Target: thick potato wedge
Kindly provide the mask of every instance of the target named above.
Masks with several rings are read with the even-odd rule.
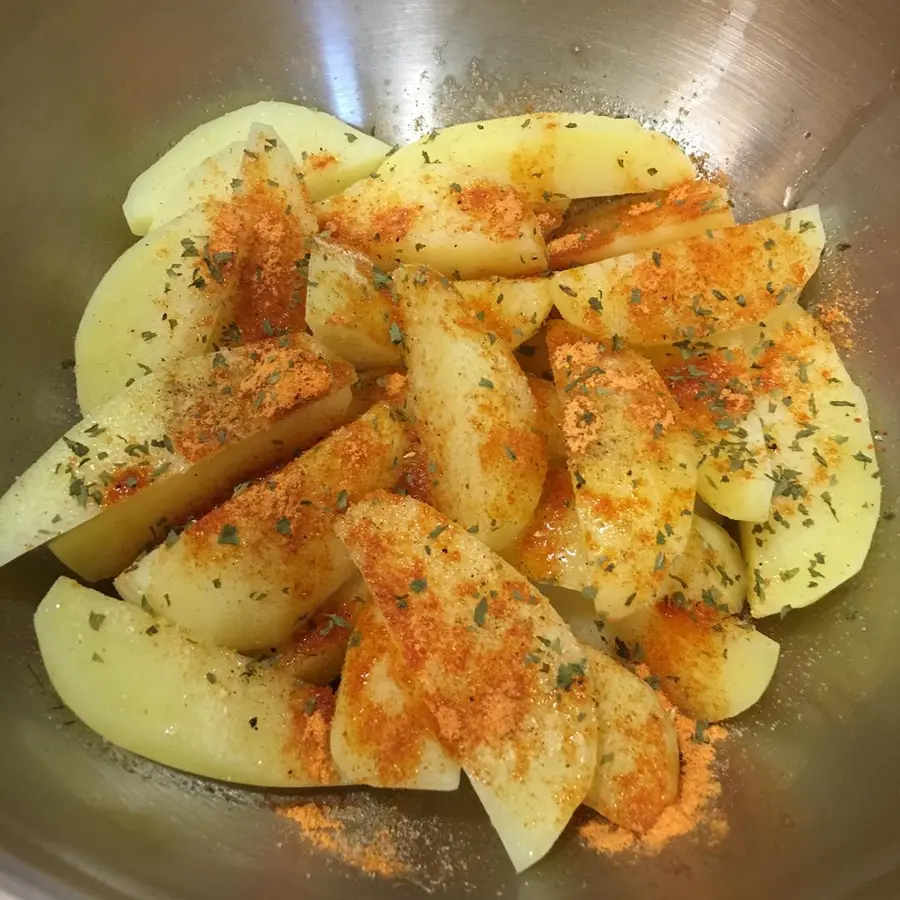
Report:
[[[116,587],[127,601],[144,605],[174,621],[203,642],[243,650],[272,647],[287,639],[300,619],[309,615],[354,574],[350,558],[333,532],[334,523],[348,506],[375,489],[393,487],[401,473],[399,461],[408,446],[404,426],[394,420],[387,405],[379,405],[356,421],[335,432],[299,458],[243,489],[185,529],[178,540],[167,541],[116,578]]]
[[[116,394],[166,363],[207,352],[219,322],[236,291],[239,280],[239,256],[244,242],[242,230],[225,230],[217,226],[218,206],[195,209],[155,231],[125,251],[106,273],[89,300],[75,337],[76,379],[79,404],[84,415],[92,415]],[[183,256],[193,248],[197,259]],[[220,275],[216,279],[211,276],[212,268]]]
[[[588,591],[593,594],[597,612],[614,621],[658,599],[663,581],[688,541],[693,508],[698,460],[693,440],[684,426],[680,411],[650,361],[630,350],[611,352],[564,323],[551,320],[546,334],[555,380],[563,408],[563,426],[569,453],[568,465],[575,491],[575,508],[582,527]]]
[[[396,296],[391,275],[376,267],[365,255],[320,238],[311,252],[309,267],[309,286],[306,309],[308,323],[317,339],[359,369],[397,367],[402,359],[396,322]],[[536,333],[551,310],[553,302],[546,279],[496,279],[453,282],[462,300],[462,315],[469,314],[481,330],[515,348]]]
[[[646,345],[693,341],[707,335],[756,323],[784,302],[795,301],[818,266],[825,238],[818,207],[814,206],[722,230],[557,273],[552,279],[558,293],[554,301],[565,319],[607,343],[617,337],[627,343]]]
[[[210,778],[265,787],[298,787],[338,783],[327,741],[334,700],[329,688],[300,685],[287,673],[261,667],[231,651],[198,644],[176,626],[61,577],[45,597],[34,616],[40,651],[52,684],[68,707],[88,726],[113,743],[165,765]]]
[[[712,182],[687,180],[667,190],[636,196],[628,196],[600,202],[566,218],[561,228],[547,244],[551,269],[564,269],[600,261],[609,258],[659,247],[668,243],[735,225],[726,189]]]
[[[316,231],[316,219],[303,185],[293,176],[293,161],[272,129],[258,125],[240,152],[241,164],[227,200],[211,201],[175,220],[128,250],[112,267],[93,294],[79,327],[75,343],[78,396],[83,413],[89,414],[136,379],[177,358],[208,352],[212,344],[227,346],[259,340],[289,331],[305,331],[303,299],[306,277],[296,262],[305,256],[307,239]]]
[[[783,310],[759,330],[754,388],[762,398],[758,408],[771,443],[774,489],[771,513],[763,524],[741,523],[741,544],[747,562],[749,599],[752,615],[764,616],[812,604],[859,571],[865,560],[879,516],[881,485],[865,397],[849,376],[827,332],[811,315],[798,307]]]
[[[251,472],[284,461],[342,422],[350,401],[354,372],[349,365],[327,359],[310,337],[296,335],[217,354],[180,360],[141,380],[74,427],[23,474],[0,501],[0,562],[4,563],[49,540],[57,557],[88,581],[117,576],[144,549],[165,537],[167,532]]]
[[[429,496],[435,506],[496,550],[510,543],[528,522],[539,500],[547,465],[546,442],[538,432],[537,409],[526,378],[505,346],[480,330],[478,321],[466,313],[464,302],[450,282],[427,270],[405,269],[395,278],[408,374],[410,411],[432,476]]]
[[[361,614],[343,665],[331,733],[331,752],[344,782],[367,784],[380,787],[426,790],[455,790],[459,785],[461,767],[451,759],[435,738],[431,716],[425,703],[409,683],[409,675],[401,653],[391,637],[381,612],[370,604]]]
[[[664,584],[664,595],[680,606],[701,603],[724,614],[739,614],[742,610],[747,596],[745,566],[739,546],[721,526],[695,513],[688,541],[681,555],[673,562],[668,580]]]
[[[562,406],[556,388],[552,382],[535,376],[528,375],[528,384],[535,401],[538,417],[538,430],[546,437],[548,458],[551,463],[565,463],[568,453],[562,428]]]
[[[737,521],[763,522],[768,518],[773,489],[772,464],[758,407],[759,399],[755,390],[752,345],[756,335],[754,329],[743,329],[733,333],[716,335],[712,341],[702,341],[688,347],[661,346],[649,349],[649,355],[681,408],[701,453],[697,490],[700,497],[716,512]]]
[[[142,235],[161,224],[159,211],[162,206],[170,213],[179,196],[191,201],[197,195],[189,190],[192,183],[218,178],[229,186],[237,172],[229,167],[230,157],[224,152],[232,143],[244,141],[253,123],[263,123],[277,131],[290,153],[299,164],[310,197],[316,201],[343,189],[376,169],[388,151],[388,146],[325,113],[288,103],[265,101],[236,110],[200,126],[191,132],[136,179],[129,190],[123,209],[129,225],[135,234]],[[211,193],[221,193],[223,189],[219,181]],[[210,157],[217,157],[214,166],[204,163]]]
[[[285,669],[296,679],[308,684],[327,685],[339,677],[351,635],[362,607],[367,602],[368,592],[362,579],[357,575],[346,582],[311,615],[302,621],[287,641],[272,649],[272,665],[280,669]]]
[[[307,322],[317,340],[361,370],[376,368],[399,368],[401,361],[400,341],[390,327],[395,320],[396,303],[392,277],[374,264],[365,254],[345,248],[333,242],[318,238],[310,251],[309,268],[309,284],[306,301]]]
[[[688,583],[687,606],[666,601],[607,627],[607,637],[624,641],[635,648],[634,652],[651,670],[665,694],[690,717],[708,721],[718,721],[739,715],[758,701],[771,681],[776,668],[780,649],[778,643],[757,631],[752,625],[722,612],[701,599],[701,593]]]
[[[534,591],[529,582],[477,540],[431,508],[412,499],[381,492],[354,506],[336,527],[360,569],[398,647],[410,680],[432,716],[438,741],[468,775],[518,872],[538,861],[548,851],[589,789],[596,762],[596,726],[585,653],[546,599]]]
[[[617,825],[639,833],[649,829],[677,796],[680,773],[680,760],[677,736],[673,722],[652,688],[618,662],[589,647],[583,647],[588,660],[596,705],[598,735],[597,760],[593,782],[584,802]]]
[[[434,164],[405,174],[387,164],[378,174],[317,205],[320,227],[339,243],[365,253],[386,272],[403,263],[431,266],[446,275],[470,280],[494,276],[517,277],[537,274],[547,269],[546,247],[537,217],[527,202],[507,183],[490,180],[476,167]]]
[[[587,587],[591,595],[592,574],[589,570],[588,561],[581,521],[577,512],[571,476],[564,464],[552,466],[548,469],[539,503],[531,519],[513,543],[502,550],[503,557],[520,572],[532,580],[580,592]]]
[[[477,171],[498,182],[511,184],[534,203],[547,202],[559,195],[570,198],[616,195],[661,189],[694,176],[694,167],[684,152],[667,136],[644,128],[637,121],[585,114],[536,113],[453,126],[431,134],[397,151],[382,167],[395,168],[398,173],[420,170],[431,161],[464,164],[477,160]]]

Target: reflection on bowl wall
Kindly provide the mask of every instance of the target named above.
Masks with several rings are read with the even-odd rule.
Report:
[[[5,299],[1,312],[2,489],[73,421],[72,339],[84,304],[104,270],[130,240],[120,207],[130,181],[182,134],[213,115],[265,97],[318,105],[393,144],[450,122],[527,109],[597,110],[639,115],[732,175],[739,217],[819,202],[831,242],[809,296],[851,298],[853,345],[846,362],[869,396],[884,472],[886,510],[865,572],[820,605],[766,626],[783,642],[782,664],[764,704],[738,722],[741,736],[728,744],[724,805],[732,828],[729,837],[710,850],[687,840],[636,866],[599,857],[569,836],[541,865],[517,880],[470,790],[447,796],[337,791],[351,814],[377,824],[399,816],[412,843],[416,879],[399,885],[370,879],[313,851],[267,805],[287,800],[200,783],[104,747],[63,708],[47,685],[31,630],[31,611],[60,570],[45,551],[32,554],[0,571],[4,741],[0,774],[0,888],[20,897],[240,897],[417,896],[422,882],[437,882],[452,895],[537,898],[612,896],[624,898],[895,897],[900,891],[895,741],[900,734],[896,543],[898,494],[894,442],[900,426],[900,316],[893,301],[900,261],[900,92],[895,89],[900,52],[900,21],[890,0],[840,4],[810,0],[611,0],[599,6],[586,0],[392,3],[387,0],[260,0],[255,4],[181,3],[127,4],[91,0],[75,5],[22,3],[7,10],[0,62],[6,139],[1,148],[5,209],[0,243]]]

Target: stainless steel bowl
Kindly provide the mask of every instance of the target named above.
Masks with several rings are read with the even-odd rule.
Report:
[[[855,292],[861,301],[850,367],[869,392],[875,426],[884,432],[885,510],[897,509],[900,314],[895,295],[900,264],[900,101],[895,68],[900,60],[900,8],[894,0],[606,0],[480,0],[256,0],[252,3],[34,0],[6,6],[0,49],[0,107],[5,123],[0,162],[3,179],[0,399],[3,421],[0,479],[3,488],[73,420],[72,339],[86,297],[129,238],[119,208],[130,180],[188,128],[217,113],[259,98],[294,99],[325,108],[390,140],[404,140],[424,129],[495,112],[548,108],[593,109],[640,114],[726,167],[745,211],[775,212],[785,204],[820,202],[827,218],[831,243],[816,290]],[[754,898],[900,897],[900,775],[896,752],[900,723],[897,519],[883,521],[866,571],[833,597],[772,627],[784,643],[783,664],[765,703],[739,723],[741,734],[730,746],[724,805],[732,826],[730,837],[712,850],[683,840],[655,859],[631,865],[599,858],[570,837],[538,868],[516,879],[469,791],[449,797],[351,792],[335,796],[358,821],[395,814],[408,830],[407,849],[420,863],[415,881],[397,884],[371,880],[309,849],[266,805],[284,800],[201,784],[105,748],[57,704],[36,653],[31,624],[33,607],[60,570],[47,553],[35,553],[1,570],[0,888],[18,897],[244,897],[417,896],[425,886],[481,897]]]

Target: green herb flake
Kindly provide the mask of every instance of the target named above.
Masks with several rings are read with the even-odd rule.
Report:
[[[488,606],[486,597],[482,597],[474,609],[473,618],[476,625],[480,627],[484,626]]]
[[[420,593],[426,590],[427,586],[427,580],[423,578],[421,579],[415,579],[411,581],[409,586],[411,591],[414,593]]]
[[[276,523],[275,528],[278,533],[289,536],[292,534],[291,521],[287,518],[282,516]]]
[[[337,496],[335,505],[337,510],[344,511],[348,508],[349,502],[349,495],[347,490],[343,489],[337,494]]]
[[[106,617],[106,615],[102,613],[98,613],[91,611],[88,618],[89,625],[93,631],[99,631]]]
[[[232,524],[225,524],[222,527],[218,537],[218,544],[223,545],[239,545],[238,528]]]
[[[396,321],[393,321],[389,329],[389,337],[392,344],[397,345],[401,344],[404,338],[404,334]]]
[[[488,389],[494,389],[494,383],[490,380],[484,377],[480,377],[479,386]]]
[[[557,687],[565,690],[569,690],[575,682],[585,676],[587,667],[587,660],[583,659],[577,662],[570,662],[561,664],[558,668],[556,682]]]

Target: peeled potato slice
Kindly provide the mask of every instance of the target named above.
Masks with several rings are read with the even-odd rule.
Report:
[[[136,179],[129,190],[123,209],[130,227],[135,234],[142,235],[160,224],[160,209],[164,207],[169,215],[178,197],[191,198],[190,184],[210,175],[196,170],[208,158],[222,153],[229,145],[244,140],[253,123],[263,123],[275,129],[300,167],[311,198],[316,201],[343,189],[376,169],[389,149],[386,145],[325,113],[288,103],[264,101],[231,112],[196,128]],[[229,168],[227,155],[218,157],[213,176],[229,183],[238,174]]]
[[[562,406],[554,384],[550,381],[529,375],[528,384],[535,401],[538,417],[538,430],[546,438],[548,457],[551,463],[564,463],[568,453],[562,428]]]
[[[75,351],[79,404],[88,415],[133,381],[178,358],[208,352],[213,345],[232,346],[291,331],[305,331],[302,291],[305,287],[305,274],[296,265],[305,255],[306,239],[316,231],[316,220],[303,185],[294,178],[293,161],[274,132],[266,126],[257,126],[241,149],[239,175],[222,200],[212,200],[174,220],[132,247],[110,268],[91,298],[76,334]]]
[[[406,172],[420,170],[433,162],[464,164],[476,161],[479,172],[492,179],[513,185],[534,203],[553,201],[559,195],[571,198],[617,195],[661,189],[694,176],[694,168],[686,154],[667,136],[644,128],[637,121],[585,114],[538,113],[457,125],[435,132],[399,150],[383,166]]]
[[[630,350],[612,352],[561,322],[552,321],[548,329],[548,343],[556,384],[563,407],[563,425],[569,452],[568,465],[574,487],[575,507],[583,533],[587,585],[599,613],[614,621],[641,606],[655,602],[666,574],[687,543],[694,501],[697,461],[693,441],[682,422],[681,413],[650,361]]]
[[[374,266],[365,255],[319,238],[311,253],[306,311],[311,330],[323,344],[361,369],[398,366],[401,359],[400,342],[396,322],[396,293],[391,275]],[[470,316],[474,325],[495,340],[501,340],[510,347],[518,346],[537,332],[553,306],[546,279],[497,279],[452,282],[461,299],[460,315]]]
[[[598,734],[597,759],[593,782],[584,802],[617,825],[639,833],[650,828],[677,796],[680,772],[679,746],[674,724],[652,688],[613,659],[589,647],[583,647],[588,659],[596,707]]]
[[[730,227],[735,224],[727,192],[724,188],[711,182],[688,180],[676,185],[669,190],[600,202],[581,212],[567,217],[561,230],[547,243],[551,269],[563,269],[600,261],[608,258],[655,248],[671,242],[700,235],[707,231]]]
[[[665,602],[610,626],[608,637],[617,638],[633,645],[637,654],[658,679],[659,685],[669,698],[690,717],[708,721],[716,721],[733,717],[754,705],[761,697],[773,677],[779,656],[779,645],[746,623],[699,600],[699,593],[689,588],[688,606]]]
[[[348,365],[327,359],[312,339],[298,335],[207,356],[182,359],[141,380],[74,427],[23,474],[0,501],[0,562],[4,563],[54,538],[50,548],[66,564],[89,582],[116,576],[146,547],[166,537],[166,532],[252,471],[278,463],[306,447],[344,420],[355,372]]]
[[[539,502],[534,514],[516,540],[502,551],[502,556],[521,573],[534,581],[580,591],[591,584],[592,574],[589,570],[581,521],[577,511],[570,473],[565,467],[551,466],[548,470]]]
[[[759,400],[755,386],[754,359],[748,339],[749,329],[733,333],[718,335],[710,341],[700,342],[689,348],[660,347],[651,349],[650,356],[682,410],[701,453],[697,487],[698,494],[715,512],[737,521],[765,521],[769,513],[773,486],[772,465],[758,408]]]
[[[740,225],[557,273],[552,280],[557,290],[556,304],[565,319],[605,342],[617,338],[628,343],[651,345],[695,340],[713,333],[756,323],[786,301],[795,301],[819,264],[825,236],[818,208],[814,206],[744,225]]]
[[[596,764],[596,727],[590,686],[585,682],[586,655],[549,603],[527,581],[480,542],[434,510],[410,498],[379,493],[352,508],[336,527],[361,572],[400,652],[410,680],[432,716],[438,741],[468,775],[518,872],[545,856],[588,791]]]
[[[683,606],[687,603],[701,603],[722,613],[741,613],[747,593],[744,562],[739,547],[723,527],[695,513],[687,544],[678,559],[673,562],[668,581],[664,583],[664,594]]]
[[[435,738],[428,709],[408,683],[408,673],[400,651],[390,636],[382,615],[376,607],[370,606],[363,611],[347,652],[341,676],[331,734],[331,749],[337,768],[346,782],[367,784],[380,787],[426,790],[456,790],[459,784],[460,766],[449,757]]]
[[[105,596],[61,577],[42,601],[35,615],[35,627],[42,658],[53,685],[64,702],[85,724],[111,742],[160,763],[195,774],[226,781],[270,787],[302,787],[337,783],[328,746],[328,730],[333,708],[331,689],[298,684],[289,674],[259,666],[233,652],[196,643],[180,629],[137,608]]]
[[[310,684],[327,685],[339,677],[351,635],[360,611],[369,594],[360,576],[354,576],[329,597],[313,614],[302,621],[287,641],[273,648],[273,666],[287,670],[297,680]]]
[[[547,259],[543,235],[533,210],[509,184],[488,179],[480,168],[461,165],[434,165],[411,172],[392,171],[389,160],[377,176],[361,182],[342,194],[330,198],[318,206],[320,227],[339,243],[365,253],[386,272],[403,263],[431,266],[447,276],[470,279],[498,276],[512,277],[538,274],[546,269]]]
[[[759,330],[756,363],[756,390],[762,397],[759,408],[771,446],[774,492],[770,516],[763,524],[741,523],[741,541],[747,565],[750,608],[754,616],[765,616],[812,604],[859,571],[865,560],[879,516],[881,484],[864,394],[852,381],[824,328],[808,313],[798,308],[785,310]]]
[[[115,582],[124,599],[147,606],[180,625],[203,642],[244,650],[271,647],[288,638],[297,622],[308,615],[353,574],[352,562],[333,532],[334,523],[348,506],[375,489],[393,487],[400,475],[399,460],[408,445],[403,425],[393,420],[388,406],[379,405],[356,421],[335,432],[298,459],[243,489],[191,525],[177,540],[166,542],[123,573]]]
[[[547,461],[545,441],[536,431],[539,420],[527,380],[507,348],[480,329],[478,320],[467,314],[464,301],[449,281],[425,270],[406,269],[395,280],[399,298],[404,350],[408,371],[410,410],[425,454],[430,483],[429,496],[436,507],[474,533],[490,547],[501,548],[512,541],[527,523],[540,497]]]

